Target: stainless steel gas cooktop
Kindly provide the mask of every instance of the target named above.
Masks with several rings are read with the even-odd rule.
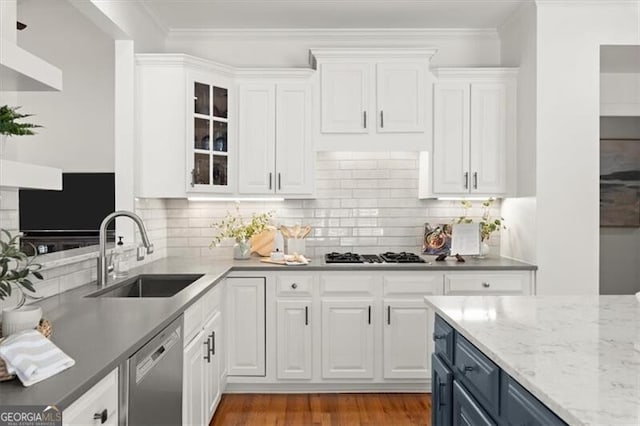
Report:
[[[371,264],[390,263],[423,263],[426,261],[419,256],[413,253],[402,252],[398,253],[392,252],[387,252],[380,254],[362,254],[364,255],[349,252],[343,253],[332,252],[325,254],[325,263],[330,264],[335,264],[339,263],[344,264],[360,264],[367,263]]]

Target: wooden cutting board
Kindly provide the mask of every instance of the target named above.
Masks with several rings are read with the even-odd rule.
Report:
[[[309,264],[307,263],[302,263],[290,264],[292,263],[287,264],[287,261],[283,260],[273,260],[270,258],[261,258],[259,262],[266,263],[293,266],[303,266]]]

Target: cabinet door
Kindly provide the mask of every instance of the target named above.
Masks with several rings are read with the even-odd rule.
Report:
[[[118,425],[119,407],[118,402],[118,369],[116,368],[104,378],[81,396],[64,410],[62,414],[62,424],[65,426],[71,426],[73,425],[82,426],[94,424],[99,424],[109,426],[114,426]],[[106,419],[103,424],[93,418],[96,413],[103,414],[106,410]],[[5,424],[12,424],[13,422],[8,422]],[[54,417],[56,413],[52,413]],[[34,424],[40,423],[36,421]],[[22,422],[15,422],[17,424]]]
[[[453,400],[453,426],[495,426],[496,424],[473,398],[458,382],[454,381]]]
[[[425,305],[424,301],[385,300],[384,306],[385,312],[384,339],[384,379],[426,379],[430,377],[431,334],[433,317],[433,312]]]
[[[372,379],[374,374],[373,368],[374,364],[374,327],[373,299],[354,299],[350,300],[322,300],[322,376],[326,379],[337,378]]]
[[[312,115],[311,90],[309,84],[281,84],[277,86],[276,99],[276,174],[274,184],[278,194],[309,194],[313,192],[313,172],[315,165],[311,134]]]
[[[369,98],[371,65],[363,63],[330,63],[321,65],[320,73],[321,77],[321,133],[368,133],[373,122],[371,117],[367,117],[369,105]]]
[[[506,191],[506,164],[507,112],[507,88],[505,83],[472,83],[471,88],[471,111],[470,150],[471,193],[502,193]]]
[[[220,400],[220,353],[222,349],[219,344],[219,336],[221,314],[218,311],[214,316],[204,327],[205,339],[209,343],[205,349],[204,376],[205,398],[206,422],[210,420]]]
[[[265,376],[265,278],[227,278],[227,315],[228,375],[235,376]]]
[[[204,363],[206,362],[205,357],[207,350],[206,339],[204,331],[201,331],[184,349],[183,366],[183,425],[201,425],[205,423],[205,376]]]
[[[377,115],[376,120],[378,132],[425,132],[426,96],[426,90],[425,83],[427,68],[425,63],[379,63],[377,67]]]
[[[453,396],[453,375],[451,371],[437,354],[432,354],[432,361],[433,368],[432,375],[432,426],[449,426],[452,422]]]
[[[187,155],[189,178],[187,192],[212,192],[227,193],[232,192],[233,163],[230,158],[233,154],[233,145],[229,137],[232,133],[229,128],[231,117],[229,113],[232,109],[229,102],[229,86],[224,82],[216,82],[205,76],[191,71],[188,81],[188,94],[191,101],[187,101],[191,112],[188,116],[187,133],[188,144]]]
[[[238,126],[239,124],[239,192],[245,194],[269,194],[274,192],[275,184],[275,84],[253,84],[240,86]]]
[[[311,379],[312,353],[312,337],[310,320],[311,316],[311,300],[277,300],[277,327],[276,331],[277,361],[277,379]]]
[[[469,192],[470,184],[469,164],[470,122],[470,86],[466,83],[437,83],[434,87],[434,120],[433,173],[433,192],[447,194],[463,194]]]

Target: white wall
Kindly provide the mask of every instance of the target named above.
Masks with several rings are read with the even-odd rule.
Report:
[[[23,107],[22,111],[35,114],[31,121],[45,126],[34,136],[23,136],[12,141],[8,154],[21,161],[61,168],[66,172],[112,172],[114,168],[114,50],[113,41],[66,1],[32,0],[18,3],[18,19],[28,25],[28,29],[18,33],[18,44],[25,49],[55,65],[63,70],[63,92],[21,92],[17,94],[17,103]]]
[[[537,237],[538,289],[541,294],[598,294],[599,256],[599,53],[601,44],[640,44],[639,10],[637,2],[584,2],[577,6],[562,2],[543,1],[538,3],[537,20],[537,178],[536,184],[537,202]]]
[[[419,46],[438,47],[438,52],[432,61],[432,66],[494,66],[500,63],[500,44],[496,33],[492,31],[481,31],[477,32],[430,30],[400,33],[381,30],[337,30],[281,31],[272,32],[250,31],[236,32],[222,31],[171,32],[166,44],[166,52],[185,53],[235,66],[246,67],[309,67],[309,49],[321,47],[350,47],[371,46],[382,47],[405,46]]]
[[[503,66],[519,67],[517,117],[517,168],[517,198],[505,199],[502,204],[502,213],[507,227],[501,239],[502,255],[536,264],[537,229],[536,220],[536,118],[536,38],[537,30],[536,7],[534,3],[529,3],[522,6],[505,22],[500,30],[500,35],[502,43],[501,56]]]

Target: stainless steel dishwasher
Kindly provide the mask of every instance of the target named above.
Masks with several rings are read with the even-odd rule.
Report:
[[[128,417],[126,423],[130,426],[153,425],[181,425],[182,419],[183,346],[182,341],[183,316],[180,316],[144,346],[129,359]]]

